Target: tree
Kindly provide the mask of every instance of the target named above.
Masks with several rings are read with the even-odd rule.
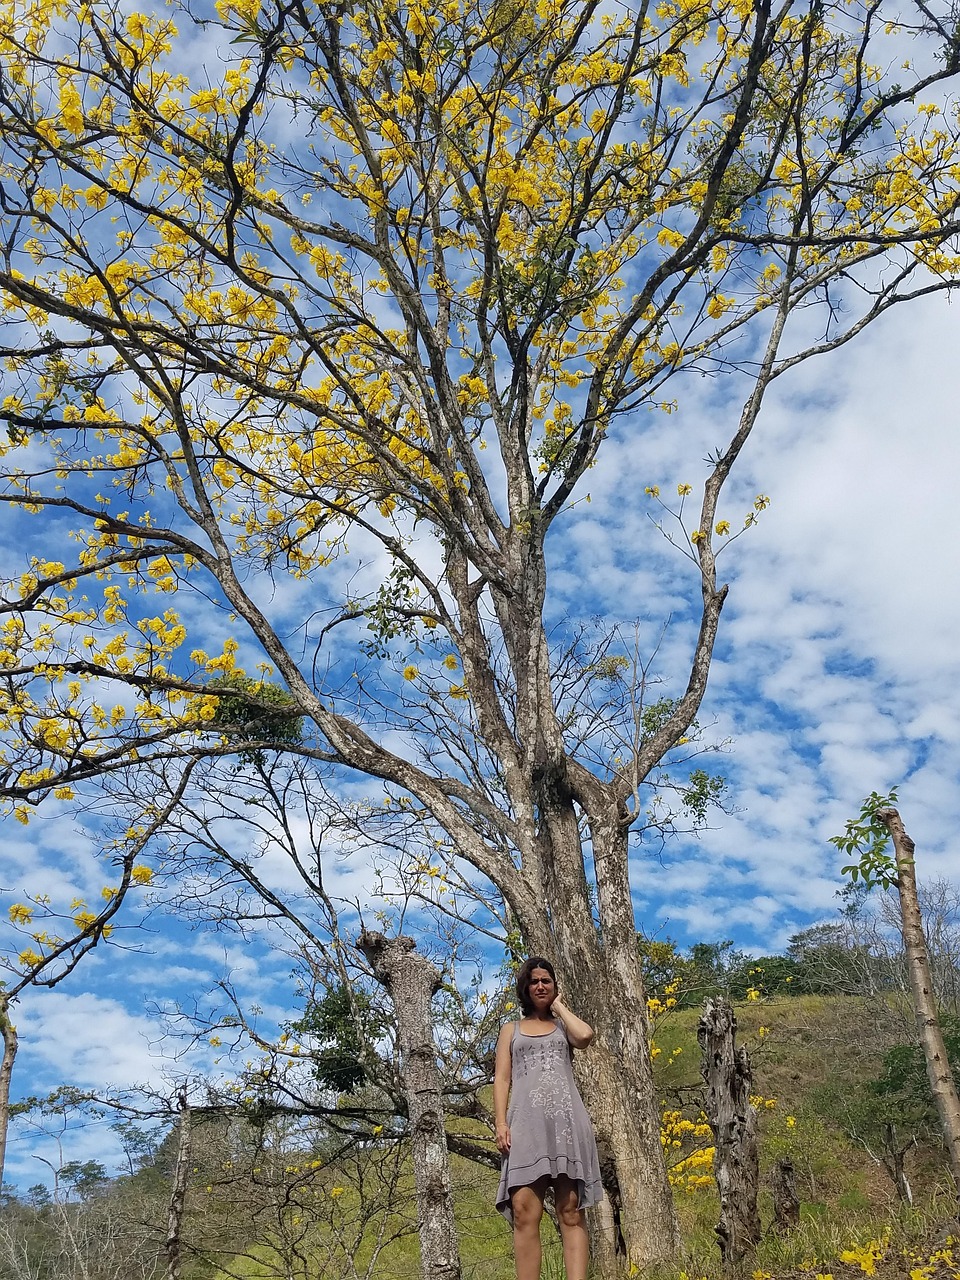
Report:
[[[45,795],[203,754],[289,750],[327,766],[331,795],[359,778],[384,787],[443,856],[462,859],[495,884],[528,947],[555,955],[562,987],[597,1030],[583,1086],[616,1175],[628,1258],[641,1265],[671,1249],[676,1237],[660,1146],[629,877],[629,843],[647,828],[669,831],[684,807],[699,822],[719,785],[689,759],[727,589],[716,568],[734,527],[720,497],[774,381],[804,360],[842,345],[897,303],[955,283],[957,128],[936,100],[960,68],[960,43],[951,6],[919,4],[885,26],[871,5],[854,21],[847,5],[678,1],[604,16],[595,0],[411,0],[405,5],[327,0],[219,0],[216,5],[124,17],[102,2],[21,7],[8,0],[0,26],[4,348],[13,384],[0,409],[8,430],[5,505],[43,518],[3,602],[3,793],[20,818]],[[646,486],[679,553],[687,557],[700,624],[675,698],[654,697],[657,671],[611,632],[584,661],[579,644],[550,645],[550,549],[607,439],[628,442],[635,458],[688,371],[734,373],[743,403],[708,462],[697,514]],[[296,621],[264,601],[265,574],[297,599]],[[195,40],[210,60],[201,84],[182,73]],[[53,553],[52,523],[64,516],[76,538]],[[672,784],[680,803],[659,807],[652,797]]]
[[[395,1010],[402,1058],[402,1070],[410,1124],[411,1153],[417,1190],[421,1255],[422,1280],[459,1280],[462,1274],[455,1222],[444,1114],[431,1007],[432,998],[441,985],[441,973],[416,953],[412,939],[402,936],[388,940],[383,934],[367,931],[359,937],[357,945],[367,957],[376,976],[388,992]]]
[[[713,1135],[715,1145],[713,1167],[720,1200],[720,1217],[716,1228],[724,1275],[742,1275],[746,1263],[761,1237],[758,1205],[759,1175],[758,1133],[758,1112],[751,1098],[752,1071],[747,1049],[736,1046],[736,1018],[731,1004],[722,997],[716,999],[708,996],[696,1031],[702,1054],[701,1072],[704,1080],[704,1112]]]
[[[858,860],[843,869],[855,880],[859,879],[869,887],[875,884],[896,888],[899,896],[904,956],[920,1044],[956,1191],[960,1195],[960,1099],[938,1012],[931,969],[919,903],[915,863],[915,844],[905,831],[898,810],[892,806],[898,795],[894,788],[886,798],[874,792],[863,801],[859,818],[848,822],[843,835],[831,839],[842,852],[859,854]],[[892,841],[893,857],[886,851]]]

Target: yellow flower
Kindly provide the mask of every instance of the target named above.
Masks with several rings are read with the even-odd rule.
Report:
[[[645,494],[649,496],[658,497],[660,492],[659,486],[655,485],[645,487]]]
[[[734,299],[723,296],[719,294],[712,298],[707,308],[707,313],[711,318],[718,319],[728,310],[734,305]]]
[[[456,670],[459,665],[457,657],[452,654],[448,654],[444,659],[444,666],[449,670]]]
[[[690,537],[691,542],[695,545],[704,539],[705,536],[702,530],[698,529],[692,531]]]
[[[147,885],[151,883],[153,874],[152,868],[144,864],[137,864],[132,868],[131,877],[135,883],[142,885]]]
[[[794,1128],[796,1125],[796,1119],[793,1115],[788,1115],[785,1119],[786,1127],[790,1128]]]
[[[12,905],[9,909],[8,914],[12,923],[20,925],[26,925],[31,921],[34,909],[24,904],[17,903]]]
[[[336,1186],[330,1189],[330,1196],[333,1200],[339,1198],[344,1192],[344,1188],[341,1186]]]
[[[749,987],[746,992],[746,997],[748,1001],[754,1002],[759,1000],[761,995],[760,990],[754,987]]]
[[[684,483],[678,484],[677,489],[678,495],[682,497],[687,496],[692,492],[692,486],[689,484]]]
[[[715,527],[715,531],[718,536],[725,536],[729,534],[730,530],[730,522],[727,520],[720,520]]]
[[[413,664],[408,664],[403,670],[403,678],[407,681],[413,681],[418,676],[418,667]]]

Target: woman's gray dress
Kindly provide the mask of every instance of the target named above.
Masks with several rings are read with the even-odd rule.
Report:
[[[545,1175],[553,1179],[564,1173],[576,1186],[580,1209],[599,1203],[602,1196],[598,1154],[593,1129],[573,1078],[571,1049],[561,1021],[545,1036],[526,1035],[516,1023],[511,1044],[511,1098],[507,1120],[512,1138],[509,1153],[503,1158],[496,1207],[512,1224],[510,1192],[518,1187],[531,1185]]]

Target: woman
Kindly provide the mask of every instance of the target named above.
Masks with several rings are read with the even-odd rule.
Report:
[[[520,967],[516,982],[523,1018],[502,1028],[497,1044],[494,1089],[496,1140],[503,1159],[496,1206],[513,1225],[517,1280],[539,1280],[541,1256],[539,1229],[546,1192],[551,1187],[561,1234],[566,1280],[586,1280],[589,1248],[583,1209],[599,1202],[602,1196],[597,1148],[590,1121],[572,1076],[572,1050],[586,1048],[593,1038],[592,1028],[569,1011],[559,998],[553,966],[543,957],[531,957]]]

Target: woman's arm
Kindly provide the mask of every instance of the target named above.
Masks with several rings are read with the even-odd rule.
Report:
[[[502,1028],[496,1045],[495,1072],[493,1090],[496,1136],[496,1144],[501,1154],[506,1155],[510,1148],[510,1132],[507,1122],[507,1107],[511,1083],[512,1069],[512,1041],[515,1024],[509,1023]]]
[[[568,1040],[572,1047],[579,1049],[585,1049],[592,1041],[595,1035],[592,1027],[569,1010],[558,997],[551,1006],[551,1014],[563,1022]]]

